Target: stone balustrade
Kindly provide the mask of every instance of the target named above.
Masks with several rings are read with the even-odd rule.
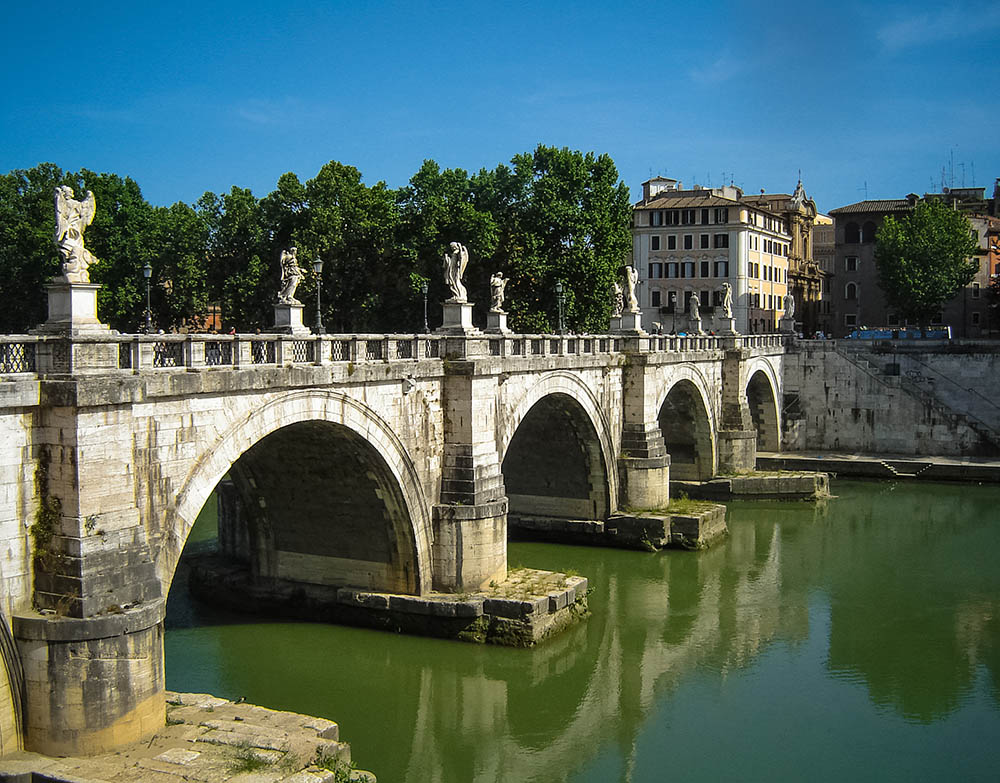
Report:
[[[452,356],[537,357],[611,354],[625,351],[643,353],[681,353],[737,348],[782,350],[789,337],[779,334],[749,335],[651,335],[609,334],[595,335],[493,334],[487,333],[457,337],[437,334],[338,334],[298,336],[274,334],[181,334],[133,335],[109,334],[63,336],[53,335],[0,335],[0,375],[71,373],[83,371],[133,371],[228,367],[307,365],[339,363],[408,362]]]

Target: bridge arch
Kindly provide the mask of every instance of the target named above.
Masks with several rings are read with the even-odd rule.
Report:
[[[201,509],[222,478],[232,470],[237,485],[257,491],[265,518],[257,507],[250,510],[271,546],[283,535],[276,527],[292,518],[281,502],[315,510],[318,505],[341,503],[348,492],[364,493],[371,508],[384,517],[386,541],[380,554],[402,568],[403,577],[389,575],[390,566],[356,586],[420,593],[431,589],[430,525],[429,508],[416,470],[403,443],[388,424],[367,405],[347,395],[328,390],[298,390],[275,397],[234,422],[200,453],[166,513],[166,541],[156,566],[166,595],[182,549]],[[265,575],[281,577],[283,571],[308,572],[318,564],[314,557],[336,558],[329,550],[328,530],[307,530],[300,524],[295,532],[285,534],[285,544],[290,550],[283,567],[274,551],[263,567]],[[350,469],[341,474],[334,469],[337,458],[350,462]],[[319,464],[310,466],[295,450],[306,450]]]
[[[715,476],[718,462],[716,417],[708,382],[699,369],[689,364],[671,367],[669,376],[656,397],[660,402],[656,415],[667,451],[671,458],[670,468],[672,477],[678,479],[705,480]]]
[[[591,389],[578,375],[557,371],[546,374],[506,407],[497,424],[497,446],[512,516],[520,513],[581,519],[604,519],[616,507],[618,490],[613,445],[607,416]],[[556,485],[563,494],[554,495]]]
[[[773,365],[761,356],[749,361],[746,372],[747,384],[745,392],[750,412],[757,434],[757,449],[763,451],[780,451],[780,404],[781,384]]]

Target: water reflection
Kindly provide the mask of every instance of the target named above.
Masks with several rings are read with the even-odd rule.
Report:
[[[937,485],[922,487],[838,483],[837,497],[825,504],[731,503],[729,541],[706,553],[640,553],[538,544],[511,544],[511,561],[542,568],[574,568],[592,579],[592,618],[534,651],[489,648],[320,625],[245,622],[239,615],[185,613],[183,596],[172,595],[168,614],[188,619],[166,636],[168,687],[208,691],[337,719],[362,765],[374,769],[383,781],[505,781],[660,780],[665,778],[657,757],[677,759],[678,743],[712,742],[721,752],[687,771],[684,779],[722,774],[753,780],[744,763],[757,753],[770,776],[774,757],[784,757],[783,774],[821,779],[809,765],[824,751],[807,727],[822,724],[824,736],[849,738],[860,728],[896,744],[885,753],[930,752],[936,743],[985,768],[991,760],[973,736],[960,739],[906,729],[915,724],[923,729],[974,709],[977,732],[1000,733],[1000,624],[998,620],[1000,527],[992,523],[1000,489]],[[826,770],[837,775],[859,772],[839,757]],[[795,737],[797,755],[786,754],[779,733]],[[881,750],[863,762],[865,773],[877,773]],[[726,760],[726,746],[746,757]],[[757,731],[766,740],[743,746]]]

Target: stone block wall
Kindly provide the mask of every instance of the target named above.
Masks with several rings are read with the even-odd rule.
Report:
[[[783,447],[787,450],[808,450],[847,451],[877,454],[916,454],[965,456],[979,454],[984,447],[980,435],[956,417],[948,415],[902,388],[896,379],[882,375],[877,369],[865,369],[836,351],[832,341],[820,342],[799,342],[786,353],[784,379],[786,410],[783,426]]]

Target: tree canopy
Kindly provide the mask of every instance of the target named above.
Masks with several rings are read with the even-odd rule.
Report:
[[[423,327],[422,283],[428,283],[431,328],[441,322],[437,304],[447,298],[441,271],[443,253],[451,240],[465,244],[472,257],[464,279],[478,318],[484,320],[490,299],[489,278],[497,270],[511,279],[506,293],[512,327],[522,331],[552,331],[556,324],[555,283],[564,284],[567,325],[580,332],[607,328],[610,284],[631,250],[629,193],[609,156],[539,145],[533,152],[516,155],[509,164],[471,174],[426,160],[406,186],[392,190],[383,182],[367,185],[358,169],[332,160],[304,183],[294,172],[281,175],[274,190],[263,198],[235,185],[225,194],[206,192],[194,205],[150,206],[133,179],[88,171],[64,172],[52,163],[0,175],[0,294],[9,305],[0,315],[0,330],[21,333],[45,320],[45,283],[59,271],[59,261],[53,241],[53,192],[56,185],[69,184],[80,198],[86,190],[94,190],[98,214],[86,234],[87,245],[100,262],[91,267],[91,280],[101,284],[98,316],[114,328],[132,332],[144,321],[145,299],[144,263],[153,266],[151,304],[155,326],[167,329],[198,328],[213,303],[220,308],[225,329],[249,330],[271,326],[281,250],[296,246],[306,274],[298,290],[299,299],[314,303],[317,285],[310,262],[322,258],[323,320],[330,331],[415,331]]]
[[[892,215],[886,217],[876,233],[875,260],[879,276],[879,281],[887,302],[902,317],[925,327],[943,304],[972,280],[979,266],[973,258],[978,246],[975,233],[967,217],[939,200],[929,200],[918,203],[912,212],[898,220]]]

